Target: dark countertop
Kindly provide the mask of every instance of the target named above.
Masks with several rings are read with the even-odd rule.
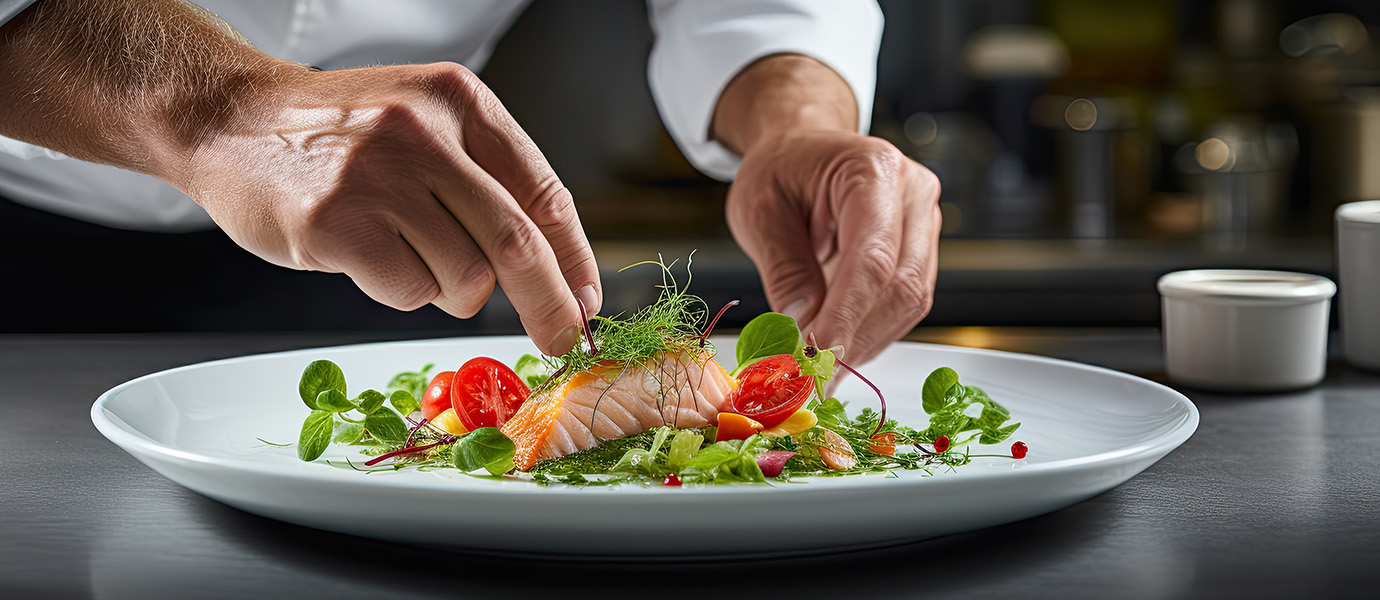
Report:
[[[1201,426],[1185,445],[1120,487],[1074,506],[1026,521],[898,547],[803,558],[680,564],[608,564],[506,559],[408,547],[312,530],[250,515],[190,492],[149,470],[100,436],[89,421],[89,406],[101,392],[130,378],[174,366],[249,353],[387,339],[388,333],[310,334],[0,335],[0,457],[5,465],[0,486],[0,597],[198,598],[203,597],[421,598],[434,597],[731,597],[772,593],[784,597],[1147,598],[1368,597],[1380,581],[1380,377],[1332,362],[1324,385],[1304,392],[1264,396],[1223,396],[1187,391],[1201,411]],[[1027,329],[949,328],[919,330],[914,339],[1029,352],[1093,363],[1162,381],[1159,335],[1151,329]]]

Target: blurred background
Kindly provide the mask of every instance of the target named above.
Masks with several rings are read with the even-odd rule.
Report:
[[[886,17],[872,130],[936,172],[943,183],[944,230],[936,304],[925,325],[1154,325],[1160,318],[1155,279],[1172,270],[1197,267],[1275,268],[1332,275],[1331,213],[1343,201],[1380,198],[1380,45],[1380,3],[1363,0],[882,0]],[[645,66],[652,39],[641,0],[572,3],[538,0],[518,20],[481,74],[544,152],[575,196],[604,274],[606,316],[652,300],[657,273],[616,269],[660,254],[668,260],[694,253],[694,291],[716,306],[734,298],[745,302],[724,321],[731,327],[766,308],[755,270],[729,237],[722,215],[727,186],[700,175],[683,159],[660,123],[646,83]],[[260,262],[217,232],[173,235],[138,234],[73,222],[8,204],[3,210],[7,241],[0,259],[0,331],[183,331],[355,329],[444,333],[520,333],[516,315],[501,297],[470,322],[456,321],[431,308],[404,314],[373,304],[343,276],[289,271]]]

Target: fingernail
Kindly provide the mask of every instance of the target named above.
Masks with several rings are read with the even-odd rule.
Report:
[[[808,299],[801,298],[789,304],[782,309],[781,313],[794,318],[798,323],[803,317],[809,305]]]
[[[586,285],[575,291],[575,297],[579,299],[584,305],[589,317],[593,317],[598,314],[601,307],[597,293],[592,285]]]
[[[565,354],[572,350],[579,341],[582,330],[580,323],[572,323],[561,330],[551,339],[550,346],[553,352],[552,356],[560,356]]]

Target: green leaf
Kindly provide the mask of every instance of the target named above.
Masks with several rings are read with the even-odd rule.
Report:
[[[372,389],[367,389],[358,396],[354,401],[359,411],[367,415],[375,412],[382,406],[386,399],[382,393]]]
[[[414,398],[423,396],[430,379],[428,375],[435,363],[426,363],[421,370],[414,372],[402,372],[394,376],[385,387],[389,390],[403,390],[409,392]]]
[[[320,410],[331,412],[344,412],[357,408],[341,392],[335,389],[328,389],[320,392],[315,401],[315,405]]]
[[[610,470],[614,472],[623,472],[653,476],[659,471],[653,454],[645,449],[629,449]]]
[[[365,427],[359,424],[344,422],[335,424],[335,433],[332,441],[336,443],[351,444],[355,444],[361,441],[366,431]]]
[[[789,316],[769,311],[753,319],[743,328],[735,348],[737,366],[734,371],[736,373],[749,364],[759,359],[780,354],[793,354],[801,345],[801,336],[795,320]]]
[[[514,459],[516,451],[515,443],[495,427],[483,427],[475,430],[464,436],[453,446],[453,463],[460,470],[468,473],[482,468],[494,475],[501,475],[510,471],[515,467]]]
[[[922,390],[922,408],[928,414],[933,414],[939,411],[948,401],[948,393],[951,388],[958,384],[958,374],[952,369],[948,367],[940,367],[932,372],[925,380]]]
[[[319,458],[330,444],[334,417],[332,412],[321,410],[313,410],[305,419],[300,433],[297,450],[299,459],[309,462]]]
[[[324,390],[337,390],[341,395],[346,397],[346,382],[342,371],[336,364],[328,360],[317,360],[309,364],[304,371],[299,382],[299,394],[306,405],[314,410],[319,409],[315,401]]]
[[[517,360],[514,369],[515,373],[520,377],[529,388],[535,388],[548,379],[550,372],[547,366],[539,357],[529,354],[525,354]]]
[[[817,406],[813,411],[818,419],[819,423],[832,426],[845,424],[848,420],[845,407],[837,398],[828,398]]]
[[[672,440],[668,455],[668,466],[671,472],[679,473],[698,452],[704,441],[704,436],[689,430],[679,430]]]
[[[408,429],[400,416],[389,408],[380,408],[364,418],[364,426],[375,439],[390,444],[402,444],[408,436]]]
[[[388,400],[398,412],[403,415],[408,415],[420,409],[420,405],[412,393],[403,389],[393,391]]]
[[[997,444],[1009,438],[1011,434],[1015,432],[1021,423],[1015,423],[997,430],[983,431],[979,439],[980,444]]]

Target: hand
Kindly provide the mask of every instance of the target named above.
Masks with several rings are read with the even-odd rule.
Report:
[[[574,298],[582,299],[591,316],[599,310],[602,296],[597,267],[569,193],[533,143],[479,78],[458,64],[435,64],[302,73],[255,94],[256,99],[207,129],[176,184],[198,201],[237,243],[270,262],[291,268],[345,273],[374,300],[403,311],[430,303],[459,318],[470,318],[487,302],[496,282],[503,287],[535,344],[546,354],[561,355],[578,342],[581,314]]]
[[[778,136],[751,146],[727,195],[727,221],[734,238],[758,267],[771,308],[795,317],[804,333],[814,333],[822,346],[843,345],[850,361],[860,364],[876,356],[885,346],[909,332],[931,309],[937,266],[937,243],[940,229],[939,182],[932,173],[883,140],[841,131],[813,131]]]

